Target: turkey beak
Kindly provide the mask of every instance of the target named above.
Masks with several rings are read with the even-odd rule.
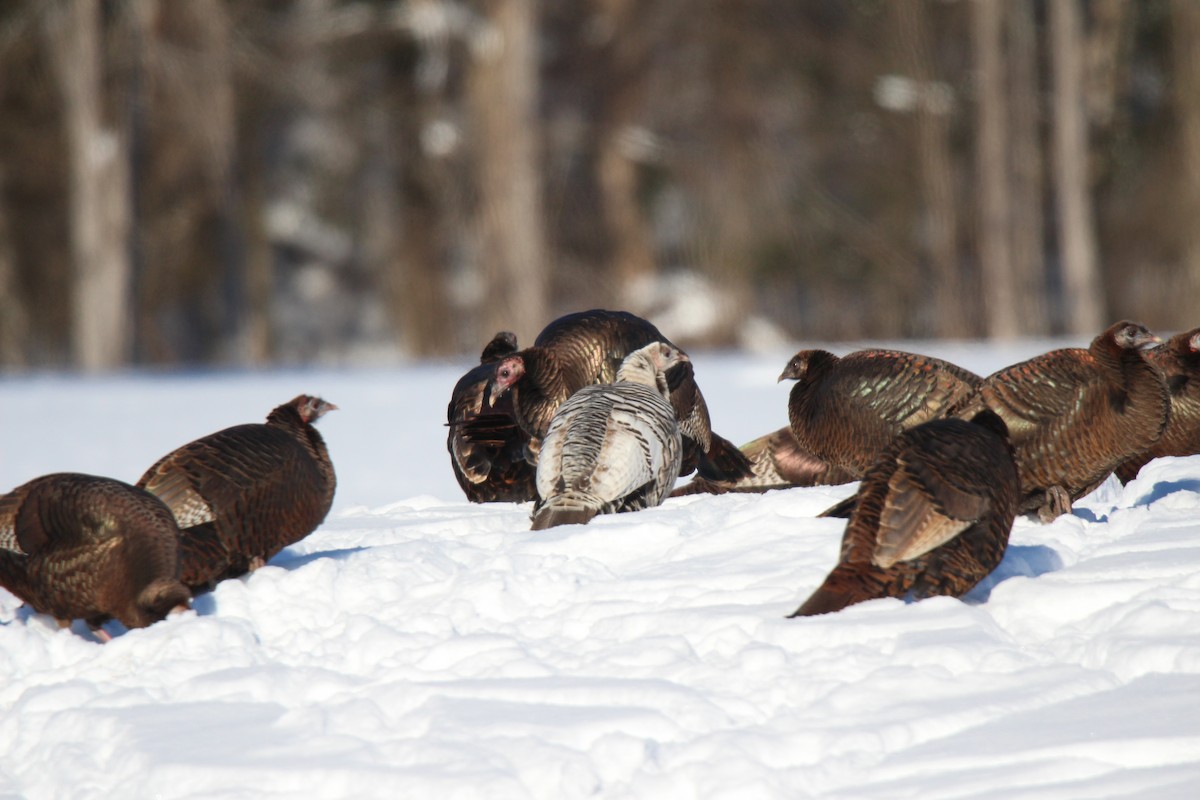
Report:
[[[191,610],[189,603],[181,603],[172,608],[168,613],[168,616],[175,616],[184,612]]]
[[[335,404],[327,401],[324,405],[324,412],[339,410],[339,406]]]
[[[1150,333],[1142,339],[1138,346],[1138,350],[1145,351],[1153,349],[1161,345],[1163,340],[1158,336],[1152,333]]]
[[[503,395],[506,388],[496,383],[493,383],[488,394],[488,404],[489,408],[494,407],[496,400]]]

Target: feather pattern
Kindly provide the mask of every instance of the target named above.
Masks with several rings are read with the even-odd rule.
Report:
[[[177,517],[184,537],[200,536],[205,544],[187,542],[183,547],[183,579],[189,586],[202,587],[222,579],[241,575],[269,560],[283,548],[309,535],[324,519],[332,503],[337,481],[325,442],[311,423],[337,406],[303,394],[273,410],[264,424],[238,425],[195,440],[162,457],[142,477],[137,485],[160,497]]]
[[[862,479],[855,506],[843,536],[839,563],[792,617],[828,613],[872,598],[913,596],[918,599],[935,595],[961,596],[989,574],[1003,558],[1017,505],[1019,480],[1012,450],[1002,421],[993,412],[983,411],[970,422],[955,418],[934,420],[900,433]]]
[[[470,502],[522,502],[535,498],[534,468],[527,458],[526,445],[529,439],[516,424],[510,395],[501,396],[489,410],[485,405],[496,363],[517,351],[517,339],[511,332],[500,332],[484,347],[479,365],[467,372],[455,385],[447,411],[447,445],[455,477]],[[469,421],[473,424],[473,438],[465,435],[463,425]]]
[[[1120,464],[1160,440],[1170,415],[1170,398],[1162,374],[1142,355],[1141,348],[1160,340],[1140,324],[1123,320],[1109,327],[1092,341],[1088,348],[1068,348],[1051,351],[989,375],[959,412],[968,417],[987,407],[1006,421],[1016,453],[1023,491],[1019,513],[1036,513],[1044,522],[1070,510],[1071,503],[1093,490]]]
[[[801,350],[790,361],[779,378],[798,381],[791,391],[788,407],[790,427],[800,449],[819,461],[844,471],[852,480],[861,477],[898,433],[928,421],[947,416],[971,394],[981,379],[971,372],[947,361],[897,350],[861,350],[839,357],[825,350]]]
[[[751,473],[748,477],[730,480],[709,479],[699,474],[688,483],[672,491],[672,497],[702,493],[719,494],[730,492],[761,492],[798,486],[835,485],[849,482],[858,479],[844,468],[834,466],[818,458],[801,447],[790,427],[786,426],[771,433],[753,440],[740,448],[749,461]]]
[[[596,514],[630,511],[661,504],[678,473],[681,456],[681,438],[669,397],[664,371],[686,356],[671,346],[655,342],[627,356],[613,383],[585,387],[566,400],[557,411],[545,436],[537,471],[537,487],[541,499],[534,508],[533,530],[571,522],[585,522]]]
[[[1162,374],[1168,390],[1170,402],[1169,420],[1161,438],[1148,448],[1123,462],[1116,471],[1119,478],[1126,482],[1136,477],[1141,467],[1154,458],[1166,456],[1185,456],[1200,453],[1200,327],[1172,336],[1160,347],[1144,351],[1146,359]]]
[[[656,341],[676,347],[648,321],[627,312],[596,309],[563,316],[546,326],[531,346],[502,359],[496,366],[488,396],[489,403],[496,405],[505,394],[511,394],[512,417],[527,438],[530,457],[534,463],[555,412],[566,399],[586,386],[613,382],[626,355]],[[730,442],[712,431],[708,408],[696,382],[691,362],[681,361],[667,373],[671,401],[685,443],[680,475],[696,471],[711,478],[734,478],[749,475],[749,465],[744,455]],[[470,440],[479,440],[487,436],[484,423],[472,419],[462,423],[463,435]]]
[[[117,480],[75,473],[58,473],[37,478],[11,491],[0,500],[0,583],[40,613],[48,613],[64,624],[79,617],[94,627],[114,617],[127,627],[143,627],[161,619],[172,609],[186,606],[191,595],[179,579],[178,528],[170,512],[161,501],[146,492]]]

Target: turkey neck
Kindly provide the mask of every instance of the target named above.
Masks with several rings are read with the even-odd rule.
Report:
[[[524,374],[514,387],[513,407],[514,413],[521,428],[532,436],[540,438],[545,436],[552,417],[558,406],[577,390],[594,382],[567,369],[552,349],[534,346],[522,352],[525,368]]]
[[[793,387],[789,395],[789,417],[794,432],[805,448],[811,450],[815,444],[802,435],[806,427],[806,418],[816,413],[816,405],[821,392],[821,385],[839,359],[831,353],[821,350],[814,350],[809,356],[802,375]]]
[[[336,487],[334,470],[326,445],[319,431],[310,423],[305,422],[296,409],[290,405],[284,405],[274,409],[268,416],[266,424],[286,431],[298,439],[314,458],[318,469],[325,482],[324,495],[327,504],[331,502]]]
[[[1133,348],[1122,348],[1106,337],[1095,341],[1089,349],[1095,359],[1104,367],[1104,371],[1110,382],[1110,392],[1116,407],[1126,414],[1144,409],[1146,413],[1155,413],[1163,416],[1165,426],[1166,415],[1161,407],[1169,402],[1161,372],[1146,359],[1140,350]]]
[[[1195,383],[1190,379],[1200,368],[1200,355],[1190,349],[1190,335],[1185,334],[1172,338],[1159,355],[1151,355],[1146,359],[1159,369],[1164,376],[1169,391],[1173,398],[1195,392]]]

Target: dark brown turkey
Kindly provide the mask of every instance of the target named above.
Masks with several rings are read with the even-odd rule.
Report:
[[[834,466],[822,461],[803,449],[788,425],[776,431],[743,445],[739,448],[748,458],[752,473],[749,477],[731,480],[713,480],[697,475],[688,483],[674,490],[670,495],[675,497],[701,493],[716,494],[731,492],[761,492],[798,486],[837,485],[858,479],[844,468]]]
[[[1136,477],[1141,467],[1154,458],[1165,456],[1184,456],[1200,453],[1200,327],[1174,336],[1161,346],[1143,351],[1146,359],[1163,374],[1170,397],[1170,410],[1168,423],[1160,439],[1148,449],[1125,461],[1117,468],[1116,474],[1125,483]]]
[[[1118,465],[1159,441],[1169,418],[1170,402],[1164,377],[1143,355],[1142,348],[1161,341],[1141,324],[1122,320],[1096,337],[1087,348],[1067,348],[1052,351],[998,371],[986,378],[958,415],[966,418],[987,407],[1005,420],[1016,454],[1023,492],[1017,513],[1036,513],[1043,523],[1071,510],[1072,503],[1097,488]]]
[[[526,445],[528,438],[516,424],[509,393],[500,398],[489,408],[485,401],[497,361],[518,351],[516,336],[509,332],[500,332],[483,349],[479,364],[464,375],[455,385],[447,411],[448,431],[447,444],[455,477],[470,502],[521,502],[534,499],[536,492],[534,483],[535,469],[527,458]],[[463,434],[462,424],[471,419],[475,424],[473,441]]]
[[[778,379],[797,380],[790,394],[788,407],[790,426],[800,448],[820,462],[842,470],[851,480],[860,478],[876,461],[885,447],[902,431],[934,419],[948,416],[981,383],[979,376],[944,360],[896,350],[865,349],[839,357],[825,350],[801,350],[790,361]]]
[[[488,400],[494,407],[507,392],[512,394],[513,417],[527,436],[531,460],[536,462],[537,454],[555,411],[570,396],[587,385],[613,382],[623,359],[631,352],[656,341],[678,348],[663,336],[652,323],[624,311],[591,310],[567,315],[552,322],[539,335],[533,345],[501,360],[495,370]],[[708,409],[696,381],[690,360],[676,364],[667,374],[672,402],[684,441],[681,475],[694,470],[713,479],[733,479],[751,474],[746,457],[732,444],[712,431]],[[486,425],[471,419],[462,425],[465,437],[473,442],[486,438]]]
[[[582,387],[558,407],[545,436],[537,468],[538,501],[531,521],[533,531],[565,524],[584,524],[598,514],[633,511],[661,504],[679,472],[681,456],[681,437],[664,372],[688,358],[677,347],[656,341],[626,356],[613,382]]]
[[[181,581],[177,525],[169,510],[153,495],[117,480],[83,474],[59,473],[36,478],[0,498],[0,584],[40,613],[50,614],[64,627],[74,619],[84,619],[103,640],[109,638],[98,626],[113,617],[129,628],[145,627],[164,618],[170,611],[187,609],[191,594]]]
[[[839,563],[822,584],[791,616],[809,616],[837,611],[857,602],[886,597],[919,599],[937,595],[962,596],[997,567],[1005,553],[1019,497],[1019,478],[1003,421],[991,411],[983,411],[970,422],[960,419],[937,419],[900,433],[863,477],[854,509],[843,536]]]
[[[325,443],[313,423],[336,406],[316,397],[301,395],[271,411],[265,424],[245,424],[228,428],[193,441],[164,456],[145,473],[137,484],[160,498],[173,512],[181,530],[182,579],[190,588],[206,588],[220,580],[239,576],[260,567],[285,547],[301,540],[322,523],[332,504],[336,485],[335,474]]]

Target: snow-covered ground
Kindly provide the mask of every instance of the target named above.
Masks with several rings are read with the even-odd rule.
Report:
[[[81,625],[63,632],[0,589],[0,797],[139,798],[221,797],[604,798],[1196,798],[1200,792],[1200,457],[1154,462],[1128,487],[1111,481],[1051,526],[1019,520],[1000,570],[963,600],[939,598],[911,604],[881,599],[816,619],[785,620],[834,564],[842,525],[814,517],[853,486],[670,500],[660,508],[532,534],[526,505],[465,503],[449,470],[443,423],[450,388],[468,362],[390,370],[104,377],[26,376],[0,378],[0,493],[47,471],[83,471],[134,481],[159,455],[185,441],[231,424],[262,419],[270,408],[302,392],[319,393],[342,408],[320,421],[340,478],[334,509],[321,529],[258,572],[196,599],[194,611],[98,645]],[[740,443],[785,424],[788,386],[774,383],[790,352],[761,355],[692,354],[718,432]],[[1049,347],[1032,341],[1015,346],[909,345],[986,373]]]

